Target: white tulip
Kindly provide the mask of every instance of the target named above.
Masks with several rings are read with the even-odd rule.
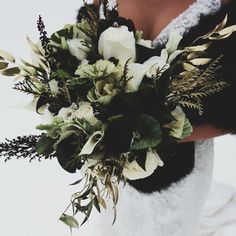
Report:
[[[168,52],[170,54],[176,51],[180,42],[183,37],[176,31],[171,31],[169,37],[169,39],[166,45],[166,49]]]
[[[157,152],[151,149],[149,149],[147,153],[146,161],[145,163],[145,167],[146,171],[138,164],[136,160],[133,161],[127,164],[126,165],[123,170],[123,174],[127,179],[131,180],[142,179],[147,177],[151,175],[159,165],[161,168],[164,164],[163,162],[157,153]]]
[[[130,32],[126,26],[122,26],[118,27],[110,27],[102,33],[99,39],[98,46],[99,50],[99,54],[101,55],[107,60],[112,57],[119,59],[120,63],[121,64],[125,64],[128,59],[133,62],[136,60],[136,49],[135,45],[136,43],[135,38],[133,32]]]
[[[76,57],[79,61],[81,61],[87,58],[87,55],[89,51],[89,48],[85,45],[85,41],[83,39],[75,38],[73,39],[71,39],[67,40],[68,47],[71,54],[72,55]]]

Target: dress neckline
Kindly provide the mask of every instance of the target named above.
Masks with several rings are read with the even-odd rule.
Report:
[[[182,36],[187,33],[190,29],[198,24],[202,16],[212,15],[213,14],[219,10],[221,6],[221,0],[196,0],[196,1],[192,3],[189,7],[172,20],[169,24],[166,25],[156,37],[152,41],[153,45],[157,47],[158,46],[163,46],[167,41],[169,37],[170,31],[175,31],[181,35]]]
[[[155,47],[162,46],[166,43],[169,37],[170,31],[174,30],[183,36],[186,33],[193,27],[197,25],[199,22],[201,17],[204,16],[208,15],[213,14],[219,10],[221,6],[221,0],[197,0],[194,2],[186,9],[176,17],[172,19],[172,21],[164,27],[161,31],[152,41],[152,42]],[[117,4],[117,0],[110,0],[109,2],[109,6],[114,8]]]

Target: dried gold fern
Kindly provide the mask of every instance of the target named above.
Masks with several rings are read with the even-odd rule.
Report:
[[[175,78],[173,78],[170,84],[168,89],[169,93],[166,97],[167,103],[169,105],[175,105],[173,106],[179,105],[183,107],[186,107],[198,110],[199,114],[202,114],[203,111],[202,98],[208,96],[217,92],[219,92],[227,86],[227,83],[223,81],[217,80],[216,79],[217,76],[221,67],[220,63],[223,57],[222,55],[214,60],[204,68],[199,67],[195,67],[194,69],[189,71],[185,71],[179,75]]]

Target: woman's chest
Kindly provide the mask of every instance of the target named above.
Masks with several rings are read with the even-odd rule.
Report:
[[[195,0],[175,0],[169,1],[171,0],[162,1],[158,0],[140,1],[129,0],[131,1],[120,0],[118,3],[118,9],[120,16],[132,19],[135,24],[137,30],[143,31],[143,37],[146,39],[154,40],[159,33],[174,19],[187,9]]]

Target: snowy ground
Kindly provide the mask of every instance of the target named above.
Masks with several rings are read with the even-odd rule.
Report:
[[[65,236],[70,234],[69,230],[61,223],[57,220],[61,213],[67,205],[70,195],[76,190],[68,186],[76,179],[76,176],[68,174],[59,167],[56,161],[44,161],[40,163],[34,162],[30,164],[24,161],[13,161],[6,163],[0,162],[0,235],[7,236],[33,236],[50,235]],[[29,49],[26,42],[26,34],[34,40],[38,37],[36,25],[36,21],[39,14],[42,14],[49,33],[61,28],[66,23],[72,23],[75,21],[76,11],[83,0],[58,1],[54,0],[16,0],[0,1],[0,27],[1,31],[0,44],[0,49],[4,49],[19,57],[30,59]],[[3,141],[5,137],[12,138],[18,135],[33,133],[35,125],[39,123],[40,119],[34,113],[16,107],[29,100],[10,89],[13,83],[11,79],[0,77],[0,141]],[[223,137],[215,139],[215,162],[214,179],[222,183],[226,183],[236,187],[236,174],[235,170],[236,164],[236,137],[227,135]],[[220,232],[214,236],[231,236],[235,234],[236,230],[232,228],[225,229],[224,233]]]

